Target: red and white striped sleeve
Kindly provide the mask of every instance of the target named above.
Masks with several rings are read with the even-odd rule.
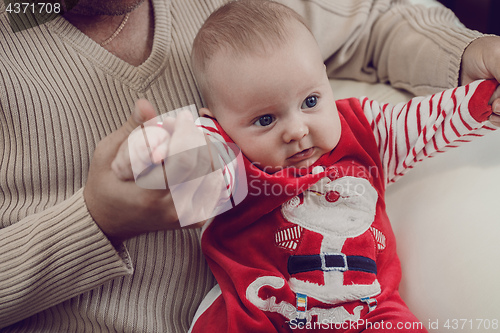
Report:
[[[226,182],[226,189],[229,193],[233,193],[236,181],[236,169],[238,166],[236,163],[239,152],[239,148],[233,143],[226,141],[214,119],[205,117],[199,117],[196,121],[196,125],[201,129],[210,142],[210,151],[213,159],[217,159],[222,168],[222,172]]]
[[[481,80],[462,87],[452,89],[427,97],[416,97],[408,102],[395,105],[385,104],[381,105],[367,98],[361,99],[361,105],[373,131],[378,146],[387,184],[393,182],[413,167],[415,163],[442,152],[460,145],[495,129],[487,120],[492,111],[488,102],[498,83],[491,80],[486,81]]]

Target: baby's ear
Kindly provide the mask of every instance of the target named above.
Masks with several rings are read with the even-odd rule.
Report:
[[[215,117],[211,111],[207,108],[201,108],[199,111],[200,116],[204,117],[208,117],[215,118]]]

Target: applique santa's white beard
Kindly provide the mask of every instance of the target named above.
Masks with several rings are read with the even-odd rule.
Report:
[[[367,179],[349,176],[345,176],[334,180],[324,177],[299,196],[293,198],[282,205],[282,214],[286,220],[303,228],[300,232],[315,232],[323,236],[319,253],[304,255],[296,252],[290,259],[289,264],[289,269],[292,276],[288,282],[291,289],[296,293],[304,294],[328,304],[337,304],[360,299],[377,295],[381,290],[380,285],[376,277],[376,266],[374,261],[361,255],[363,251],[357,251],[356,256],[351,256],[343,251],[344,245],[348,240],[363,236],[373,240],[373,235],[377,230],[370,227],[375,217],[378,194]],[[373,282],[368,284],[354,281],[345,281],[345,272],[354,268],[349,266],[356,266],[354,270],[374,271]],[[323,271],[323,282],[315,282],[304,272],[318,270]],[[321,261],[321,266],[306,263],[310,260]]]

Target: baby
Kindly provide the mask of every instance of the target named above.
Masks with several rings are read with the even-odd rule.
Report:
[[[319,47],[312,34],[299,15],[285,6],[269,1],[242,1],[230,2],[212,14],[199,31],[193,46],[192,65],[206,108],[200,109],[200,126],[212,141],[235,143],[243,152],[249,192],[243,202],[210,220],[204,226],[201,241],[202,249],[218,284],[208,295],[195,316],[191,331],[196,332],[289,332],[295,330],[349,332],[426,332],[424,326],[409,310],[398,293],[401,271],[395,240],[385,209],[384,195],[386,185],[401,176],[418,161],[488,130],[487,121],[492,112],[489,101],[497,86],[497,82],[481,81],[428,97],[415,98],[406,104],[382,105],[367,99],[334,100]]]

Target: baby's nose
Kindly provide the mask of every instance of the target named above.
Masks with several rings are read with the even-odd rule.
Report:
[[[307,125],[303,122],[299,121],[290,121],[285,131],[283,136],[283,140],[287,143],[289,143],[293,141],[298,141],[305,137],[309,132]]]

